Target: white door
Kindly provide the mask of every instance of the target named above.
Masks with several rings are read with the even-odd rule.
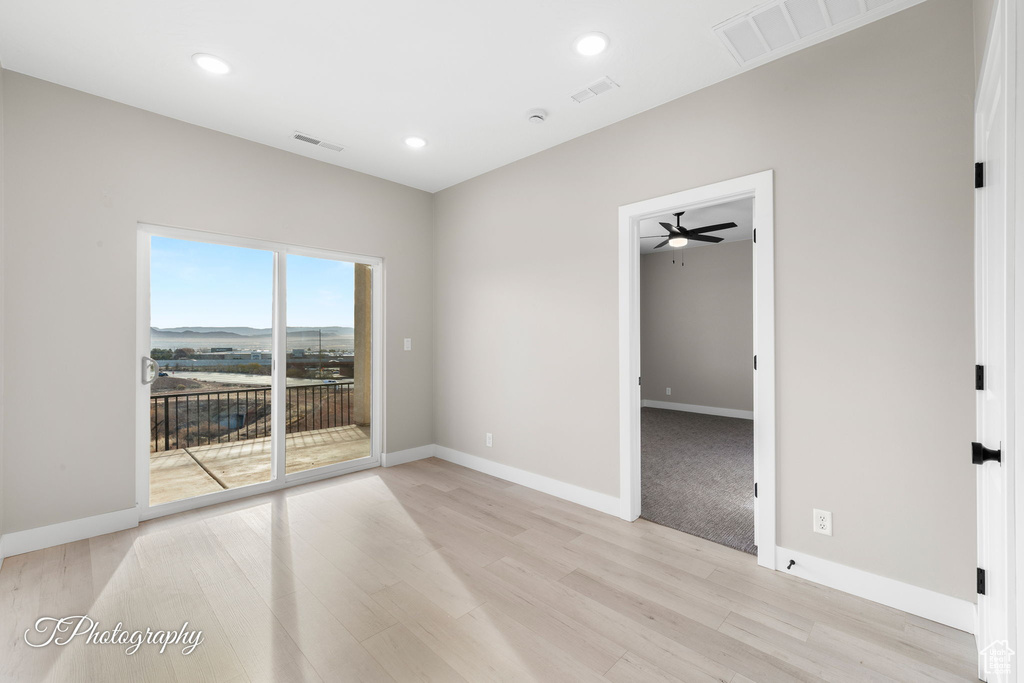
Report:
[[[984,367],[984,388],[977,391],[977,442],[992,451],[1000,450],[1003,461],[988,460],[977,467],[978,524],[978,567],[985,572],[984,594],[978,596],[979,617],[977,639],[980,652],[979,675],[984,681],[1010,680],[1010,674],[992,667],[987,655],[1013,644],[1009,611],[1012,559],[1010,547],[1011,477],[1007,446],[1007,335],[1008,331],[1007,280],[1010,251],[1007,244],[1008,224],[1012,219],[1010,197],[1013,170],[1007,149],[1012,100],[1008,93],[1012,86],[1006,34],[1006,0],[999,0],[996,7],[996,29],[991,39],[976,106],[976,151],[978,160],[984,162],[984,184],[976,193],[976,296],[977,362]]]

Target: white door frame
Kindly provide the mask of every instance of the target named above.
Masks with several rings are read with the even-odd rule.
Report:
[[[774,301],[774,239],[773,170],[762,172],[619,207],[619,271],[620,474],[620,517],[628,521],[638,519],[641,510],[640,405],[640,285],[639,223],[642,219],[671,212],[702,207],[742,198],[754,197],[753,227],[756,231],[754,250],[754,350],[758,368],[754,373],[754,459],[758,496],[755,502],[755,539],[758,549],[757,563],[775,570],[776,532],[776,455]]]
[[[134,362],[136,370],[136,501],[141,521],[219,503],[381,465],[381,453],[385,451],[384,434],[384,262],[382,258],[188,229],[139,223],[137,238],[137,353]],[[150,354],[150,243],[153,236],[262,250],[272,252],[274,257],[273,284],[274,289],[271,396],[283,396],[286,383],[286,364],[276,360],[284,357],[285,339],[280,332],[281,321],[286,321],[286,255],[296,255],[370,265],[372,269],[371,415],[371,453],[369,457],[290,474],[286,473],[284,412],[277,409],[279,399],[272,399],[271,481],[201,495],[183,500],[149,506],[150,421],[149,390],[142,382],[141,358]]]
[[[982,69],[978,83],[975,113],[975,142],[977,161],[985,162],[986,185],[1004,195],[975,194],[975,317],[977,362],[985,367],[985,390],[977,392],[977,442],[1002,451],[1002,464],[989,463],[977,468],[978,565],[986,572],[986,594],[978,596],[976,635],[979,651],[1005,639],[1016,653],[1010,675],[991,673],[987,681],[1018,681],[1022,646],[1018,625],[1024,613],[1024,577],[1018,575],[1016,557],[1024,557],[1024,526],[1015,522],[1024,512],[1018,491],[1024,491],[1024,471],[1016,466],[1018,450],[1016,436],[1024,426],[1024,417],[1015,406],[1015,397],[1024,395],[1024,376],[1016,360],[1024,349],[1024,283],[1014,275],[1024,266],[1024,245],[1016,239],[1018,207],[1024,199],[1024,178],[1018,171],[1018,160],[1024,158],[1024,137],[1018,134],[1022,127],[1018,80],[1024,72],[1024,57],[1017,49],[1023,27],[1019,25],[1018,0],[995,0]],[[988,121],[999,117],[1005,137],[1000,158],[985,158]],[[985,417],[986,398],[992,391],[1001,394],[1004,417],[1000,429],[995,431]],[[986,230],[989,206],[998,199],[996,206],[1006,226],[1002,244],[994,243],[992,232]],[[998,321],[994,321],[983,294],[997,286],[1003,300]],[[989,348],[981,342],[994,335],[1002,344],[1001,359],[985,358]],[[994,248],[1006,277],[1002,283],[986,267]],[[979,657],[979,678],[986,679],[985,661]],[[991,102],[1003,101],[1002,109],[991,108]]]

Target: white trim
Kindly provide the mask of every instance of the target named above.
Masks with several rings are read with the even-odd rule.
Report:
[[[777,564],[775,569],[801,578],[949,626],[970,633],[974,633],[976,607],[974,603],[820,558],[784,548],[778,546],[776,550]],[[796,561],[791,570],[786,568],[790,560]]]
[[[436,446],[432,444],[417,447],[391,453],[386,453],[382,454],[382,467],[390,467],[400,465],[419,460],[434,457],[436,453]]]
[[[329,249],[283,243],[183,228],[162,226],[139,222],[137,226],[137,353],[134,361],[136,368],[136,496],[139,519],[146,520],[335,476],[380,465],[384,445],[384,405],[383,394],[385,365],[384,350],[384,262],[382,258],[342,252]],[[295,255],[369,265],[372,269],[371,453],[368,457],[287,475],[285,459],[278,456],[285,448],[284,411],[272,414],[271,481],[215,492],[154,506],[149,506],[149,389],[141,383],[139,358],[149,353],[150,301],[150,241],[154,236],[270,251],[274,257],[273,286],[273,332],[274,369],[272,373],[272,396],[285,396],[278,389],[285,385],[286,369],[278,362],[286,345],[278,330],[286,319],[286,255]]]
[[[545,493],[611,515],[619,515],[620,503],[618,498],[490,460],[444,447],[435,445],[435,457],[471,469]]]
[[[6,533],[2,538],[3,546],[3,557],[8,557],[136,527],[139,522],[139,515],[136,507],[123,510],[102,514],[17,532]]]
[[[1014,563],[1009,568],[1012,578],[1010,582],[1012,601],[1008,608],[1010,617],[1011,635],[1015,650],[1019,653],[1024,642],[1024,571],[1020,570],[1024,549],[1024,467],[1019,466],[1021,453],[1020,440],[1024,434],[1024,412],[1020,408],[1020,398],[1024,396],[1024,275],[1024,240],[1020,237],[1018,223],[1020,214],[1015,207],[1024,206],[1024,173],[1018,173],[1024,153],[1024,106],[1019,105],[1020,93],[1024,92],[1021,82],[1024,78],[1024,50],[1018,49],[1024,42],[1024,26],[1017,4],[1011,2],[1006,15],[1007,33],[1013,46],[1012,77],[1007,80],[1008,94],[1012,94],[1013,109],[1008,125],[1008,132],[1014,141],[1007,153],[1014,170],[1013,185],[1007,189],[1013,197],[1014,219],[1008,223],[1008,244],[1009,248],[1007,294],[1007,309],[1012,314],[1012,339],[1006,351],[1013,369],[1005,379],[1011,399],[1007,414],[1008,426],[1014,436],[1013,443],[1006,445],[1004,458],[1013,463],[1013,475],[1008,479],[1011,486],[1009,511],[1013,519],[1010,551]],[[993,24],[997,18],[993,10]]]
[[[286,423],[288,409],[286,400],[274,400],[274,396],[287,391],[287,256],[276,250],[273,255],[272,331],[271,348],[272,352],[271,369],[271,481],[285,481],[287,477],[285,457],[287,433]]]
[[[758,548],[758,565],[775,568],[776,518],[776,461],[774,244],[773,170],[757,173],[619,207],[619,327],[620,509],[617,515],[630,522],[640,515],[640,385],[639,220],[682,209],[692,209],[747,197],[754,197],[753,224],[757,238],[754,249],[754,351],[757,356],[757,371],[752,370],[754,389],[754,445],[755,479],[758,484],[758,496],[755,502],[755,538]]]
[[[687,404],[646,399],[641,400],[641,406],[645,407],[718,416],[754,420],[754,412],[752,411]]]

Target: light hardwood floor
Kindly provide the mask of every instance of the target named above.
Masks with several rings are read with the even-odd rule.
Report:
[[[6,559],[0,574],[0,679],[14,681],[559,681],[786,681],[977,680],[973,636],[864,600],[755,566],[754,557],[641,520],[633,524],[456,466],[432,459],[387,469],[376,469],[144,523],[139,528]],[[131,657],[118,645],[85,645],[80,638],[63,647],[29,648],[22,637],[38,617],[87,614],[106,628],[179,630],[184,622],[203,631],[204,642],[189,656],[144,645]]]

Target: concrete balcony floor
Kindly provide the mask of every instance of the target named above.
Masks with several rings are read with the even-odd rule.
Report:
[[[271,437],[252,439],[151,453],[150,468],[150,506],[223,490],[269,481],[271,477]],[[286,435],[286,472],[292,473],[370,456],[369,428],[351,425],[295,433]]]

